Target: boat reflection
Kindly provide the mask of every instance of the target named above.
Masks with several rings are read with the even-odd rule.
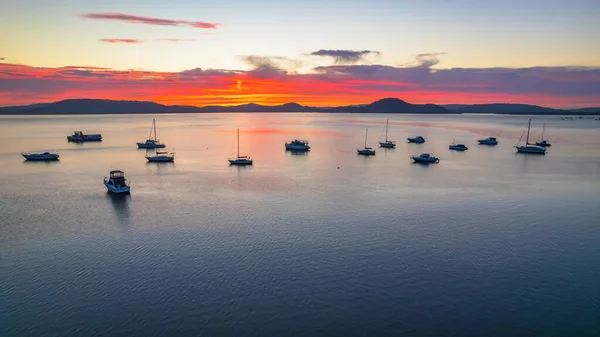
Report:
[[[112,204],[113,210],[117,219],[121,224],[130,225],[130,212],[129,205],[131,197],[131,194],[117,194],[107,192],[106,197],[110,202]]]

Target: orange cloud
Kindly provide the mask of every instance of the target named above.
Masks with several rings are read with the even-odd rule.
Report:
[[[12,105],[54,101],[70,98],[93,98],[155,101],[163,104],[204,106],[209,105],[235,105],[253,102],[270,105],[292,102],[316,106],[333,106],[368,103],[384,97],[397,97],[413,103],[456,104],[494,103],[499,102],[533,104],[557,107],[600,106],[600,69],[575,67],[497,68],[481,69],[432,69],[422,64],[412,67],[396,67],[381,65],[337,65],[317,68],[311,73],[290,73],[269,62],[258,62],[252,70],[193,69],[176,72],[162,72],[139,70],[118,70],[98,67],[70,66],[55,68],[33,67],[18,64],[0,63],[0,105]]]

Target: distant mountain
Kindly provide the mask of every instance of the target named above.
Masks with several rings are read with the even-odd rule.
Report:
[[[52,103],[44,103],[21,106],[0,107],[0,114],[37,115],[60,114],[125,114],[148,113],[188,113],[211,112],[302,112],[353,113],[400,113],[423,114],[474,113],[519,114],[560,114],[587,115],[600,114],[600,108],[587,108],[571,110],[561,110],[532,105],[516,104],[488,104],[466,105],[453,104],[446,107],[432,104],[412,104],[397,98],[385,98],[368,104],[364,104],[334,107],[313,107],[301,105],[297,103],[287,103],[282,105],[268,106],[253,103],[234,106],[209,106],[201,107],[177,105],[169,106],[147,101],[124,101],[93,99],[69,99]]]
[[[568,114],[569,111],[554,109],[534,105],[520,104],[494,103],[496,104],[481,104],[469,105],[456,109],[455,111],[463,113],[483,113],[506,114]]]

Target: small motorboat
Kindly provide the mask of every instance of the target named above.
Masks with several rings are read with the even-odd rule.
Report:
[[[310,146],[308,141],[304,140],[295,139],[289,142],[285,142],[285,146],[286,150],[295,151],[309,151],[311,147]]]
[[[119,194],[120,193],[130,193],[130,187],[127,180],[126,180],[123,172],[119,170],[110,171],[110,177],[104,177],[104,184],[110,192]]]
[[[101,134],[85,134],[81,131],[74,131],[73,135],[69,136],[67,136],[67,140],[70,141],[78,142],[93,141],[99,141],[103,140]]]
[[[138,142],[137,144],[138,148],[154,149],[157,148],[164,148],[166,145],[159,142],[159,141],[156,134],[156,128],[155,119],[153,119],[152,125],[149,137],[148,138],[145,142]]]
[[[367,141],[368,129],[366,129],[365,134],[365,145],[363,149],[357,149],[357,154],[360,155],[370,156],[371,155],[375,155],[376,153],[374,149],[370,147],[367,147]]]
[[[412,137],[407,138],[408,142],[410,143],[414,143],[421,144],[425,142],[425,139],[421,136],[417,136],[417,137],[410,138]]]
[[[452,143],[454,144],[449,145],[449,149],[451,150],[462,151],[468,150],[468,146],[467,148],[464,144],[458,144]]]
[[[431,155],[428,153],[424,153],[418,156],[411,156],[411,160],[412,158],[415,163],[437,163],[439,162],[439,158],[436,157]]]
[[[232,158],[228,159],[230,165],[235,165],[242,166],[249,165],[253,165],[253,160],[248,156],[239,156],[236,158]]]
[[[59,159],[59,154],[57,153],[44,152],[42,153],[22,153],[22,155],[26,160],[37,161],[54,161]]]
[[[482,139],[478,140],[479,144],[482,145],[491,145],[493,146],[498,144],[498,142],[496,138],[494,137],[489,137],[485,139]]]
[[[157,151],[156,150],[155,155],[148,155],[148,153],[145,157],[148,161],[149,162],[174,162],[175,152],[161,151]]]

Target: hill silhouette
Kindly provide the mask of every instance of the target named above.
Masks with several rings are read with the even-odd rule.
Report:
[[[304,112],[349,113],[395,113],[428,114],[477,113],[512,114],[560,114],[589,115],[600,114],[600,108],[587,108],[568,110],[555,109],[532,105],[499,103],[495,104],[483,104],[469,105],[455,104],[444,106],[429,104],[412,104],[397,98],[384,98],[368,104],[331,107],[321,107],[307,106],[292,102],[280,105],[270,106],[253,103],[231,106],[214,105],[202,107],[179,105],[165,105],[148,101],[89,99],[69,99],[51,103],[43,103],[21,106],[0,107],[0,114],[35,115],[70,114],[128,114],[161,113],[191,113],[214,112]]]

